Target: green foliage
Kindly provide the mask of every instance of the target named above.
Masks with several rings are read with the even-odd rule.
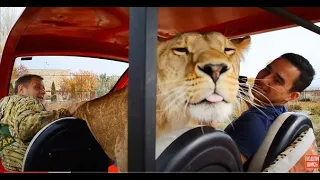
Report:
[[[120,78],[117,76],[106,76],[105,72],[104,74],[100,74],[98,77],[98,84],[96,90],[96,96],[99,97],[100,97],[108,93],[114,86],[118,80]]]

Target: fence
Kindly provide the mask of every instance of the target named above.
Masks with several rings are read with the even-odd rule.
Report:
[[[309,89],[307,90],[306,90],[302,92],[301,91],[300,99],[299,97],[298,101],[320,101],[320,89]]]

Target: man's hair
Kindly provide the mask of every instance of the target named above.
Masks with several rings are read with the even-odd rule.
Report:
[[[37,78],[43,80],[43,77],[40,76],[35,74],[28,74],[24,75],[19,78],[15,81],[15,85],[14,92],[16,95],[18,92],[18,86],[21,85],[25,85],[31,82],[32,78]]]
[[[315,75],[315,70],[307,59],[300,55],[292,53],[286,53],[282,55],[279,57],[287,60],[297,68],[300,72],[300,74],[298,78],[294,81],[293,85],[290,90],[292,92],[301,92],[305,90],[311,83]]]

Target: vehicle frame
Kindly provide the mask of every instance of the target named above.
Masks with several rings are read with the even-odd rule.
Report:
[[[50,20],[51,15],[59,18],[59,13],[55,14],[52,8],[31,8],[27,7],[15,24],[10,33],[5,46],[0,64],[0,99],[8,94],[10,80],[15,58],[42,55],[62,55],[92,57],[110,59],[127,62],[130,58],[130,66],[120,79],[113,90],[121,88],[128,84],[129,89],[128,110],[128,129],[129,133],[128,142],[128,164],[129,172],[154,172],[156,168],[155,151],[155,127],[157,70],[156,53],[157,37],[170,38],[179,33],[194,31],[202,32],[215,31],[225,33],[228,28],[234,28],[238,30],[226,35],[230,38],[245,36],[297,26],[301,26],[320,35],[320,28],[312,23],[320,21],[320,8],[312,8],[294,7],[290,8],[268,7],[258,7],[242,8],[232,7],[222,8],[218,7],[196,8],[171,8],[145,7],[115,8],[108,7],[102,8],[84,8],[91,13],[95,11],[108,12],[121,20],[121,26],[103,30],[91,40],[83,34],[66,30],[61,38],[57,38],[58,28],[52,31],[55,35],[51,36],[35,29],[43,27],[47,28],[48,23],[56,27],[68,28],[77,25],[61,19]],[[97,41],[101,37],[115,39],[114,43]],[[199,14],[193,20],[185,17],[187,12],[191,14]],[[90,33],[90,27],[79,24],[79,29],[87,29]],[[84,14],[75,11],[79,17],[84,18]],[[91,32],[98,32],[98,27],[93,27]],[[119,32],[128,32],[121,36],[115,36]],[[196,18],[203,19],[203,24],[197,22]],[[231,15],[230,11],[237,12]],[[47,24],[41,27],[40,23]],[[79,42],[82,46],[78,46]]]

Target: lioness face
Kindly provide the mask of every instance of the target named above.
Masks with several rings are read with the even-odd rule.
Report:
[[[233,107],[239,87],[238,79],[240,67],[240,60],[242,57],[242,53],[248,46],[250,42],[250,37],[236,39],[230,40],[220,33],[216,32],[206,33],[207,34],[193,33],[186,33],[169,40],[159,41],[158,50],[158,87],[157,102],[158,110],[165,112],[167,116],[175,117],[180,116],[184,116],[189,120],[195,120],[207,122],[215,121],[220,122],[225,120],[232,112]]]

